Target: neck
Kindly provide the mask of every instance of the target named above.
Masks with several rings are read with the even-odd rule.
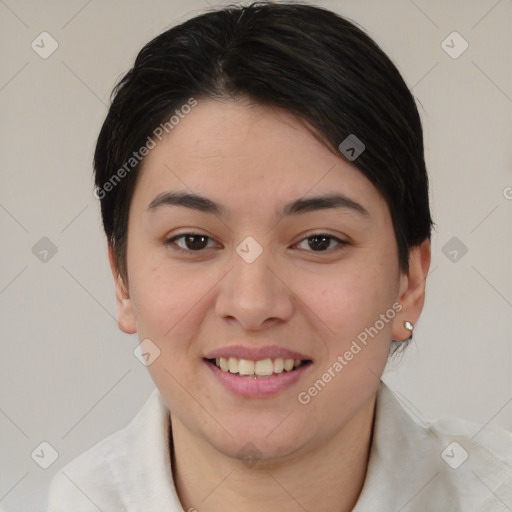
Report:
[[[286,460],[274,461],[261,461],[249,468],[239,461],[225,455],[194,435],[177,418],[172,417],[173,452],[172,463],[175,487],[184,509],[205,512],[225,511],[226,508],[248,512],[258,511],[301,512],[305,510],[331,510],[339,512],[348,512],[353,509],[361,492],[366,474],[370,449],[376,396],[372,397],[343,428],[311,449],[303,448]]]

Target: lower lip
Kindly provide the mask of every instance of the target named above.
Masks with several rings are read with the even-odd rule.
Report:
[[[308,369],[312,363],[309,363],[289,372],[284,371],[279,374],[275,374],[269,377],[255,378],[248,376],[243,377],[224,371],[207,361],[205,363],[211,370],[216,378],[230,391],[238,395],[249,398],[253,398],[264,397],[274,395],[294,385]]]

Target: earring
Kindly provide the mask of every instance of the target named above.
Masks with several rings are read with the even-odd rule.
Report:
[[[412,333],[413,329],[414,331],[414,326],[411,322],[407,321],[404,321],[404,327]]]

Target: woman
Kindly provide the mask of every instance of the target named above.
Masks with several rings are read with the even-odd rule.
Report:
[[[116,87],[113,102],[99,136],[95,154],[96,194],[100,201],[116,292],[120,330],[140,337],[140,354],[158,388],[130,425],[99,443],[62,469],[53,480],[49,497],[49,511],[215,511],[219,510],[320,511],[490,511],[512,506],[512,441],[507,432],[485,428],[471,438],[468,424],[453,422],[427,427],[412,420],[380,379],[391,351],[408,344],[423,307],[430,256],[431,221],[421,125],[415,102],[395,66],[365,33],[333,12],[307,5],[255,4],[249,7],[229,7],[197,17],[158,36],[141,50],[132,68]]]

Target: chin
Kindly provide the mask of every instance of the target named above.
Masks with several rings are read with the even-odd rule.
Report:
[[[210,440],[211,445],[220,452],[231,458],[242,460],[248,459],[257,462],[259,466],[264,465],[274,465],[293,458],[302,446],[306,445],[305,434],[302,428],[292,429],[288,428],[280,430],[279,424],[286,415],[273,422],[271,428],[267,422],[263,425],[257,422],[245,423],[239,423],[235,426],[224,425],[226,429],[231,435],[225,433],[221,439]]]
[[[275,467],[291,461],[296,458],[299,451],[296,439],[281,440],[277,439],[272,442],[264,438],[249,439],[247,436],[242,439],[231,441],[229,446],[216,447],[225,455],[233,459],[237,459],[249,468],[255,467],[259,468],[266,467]]]

